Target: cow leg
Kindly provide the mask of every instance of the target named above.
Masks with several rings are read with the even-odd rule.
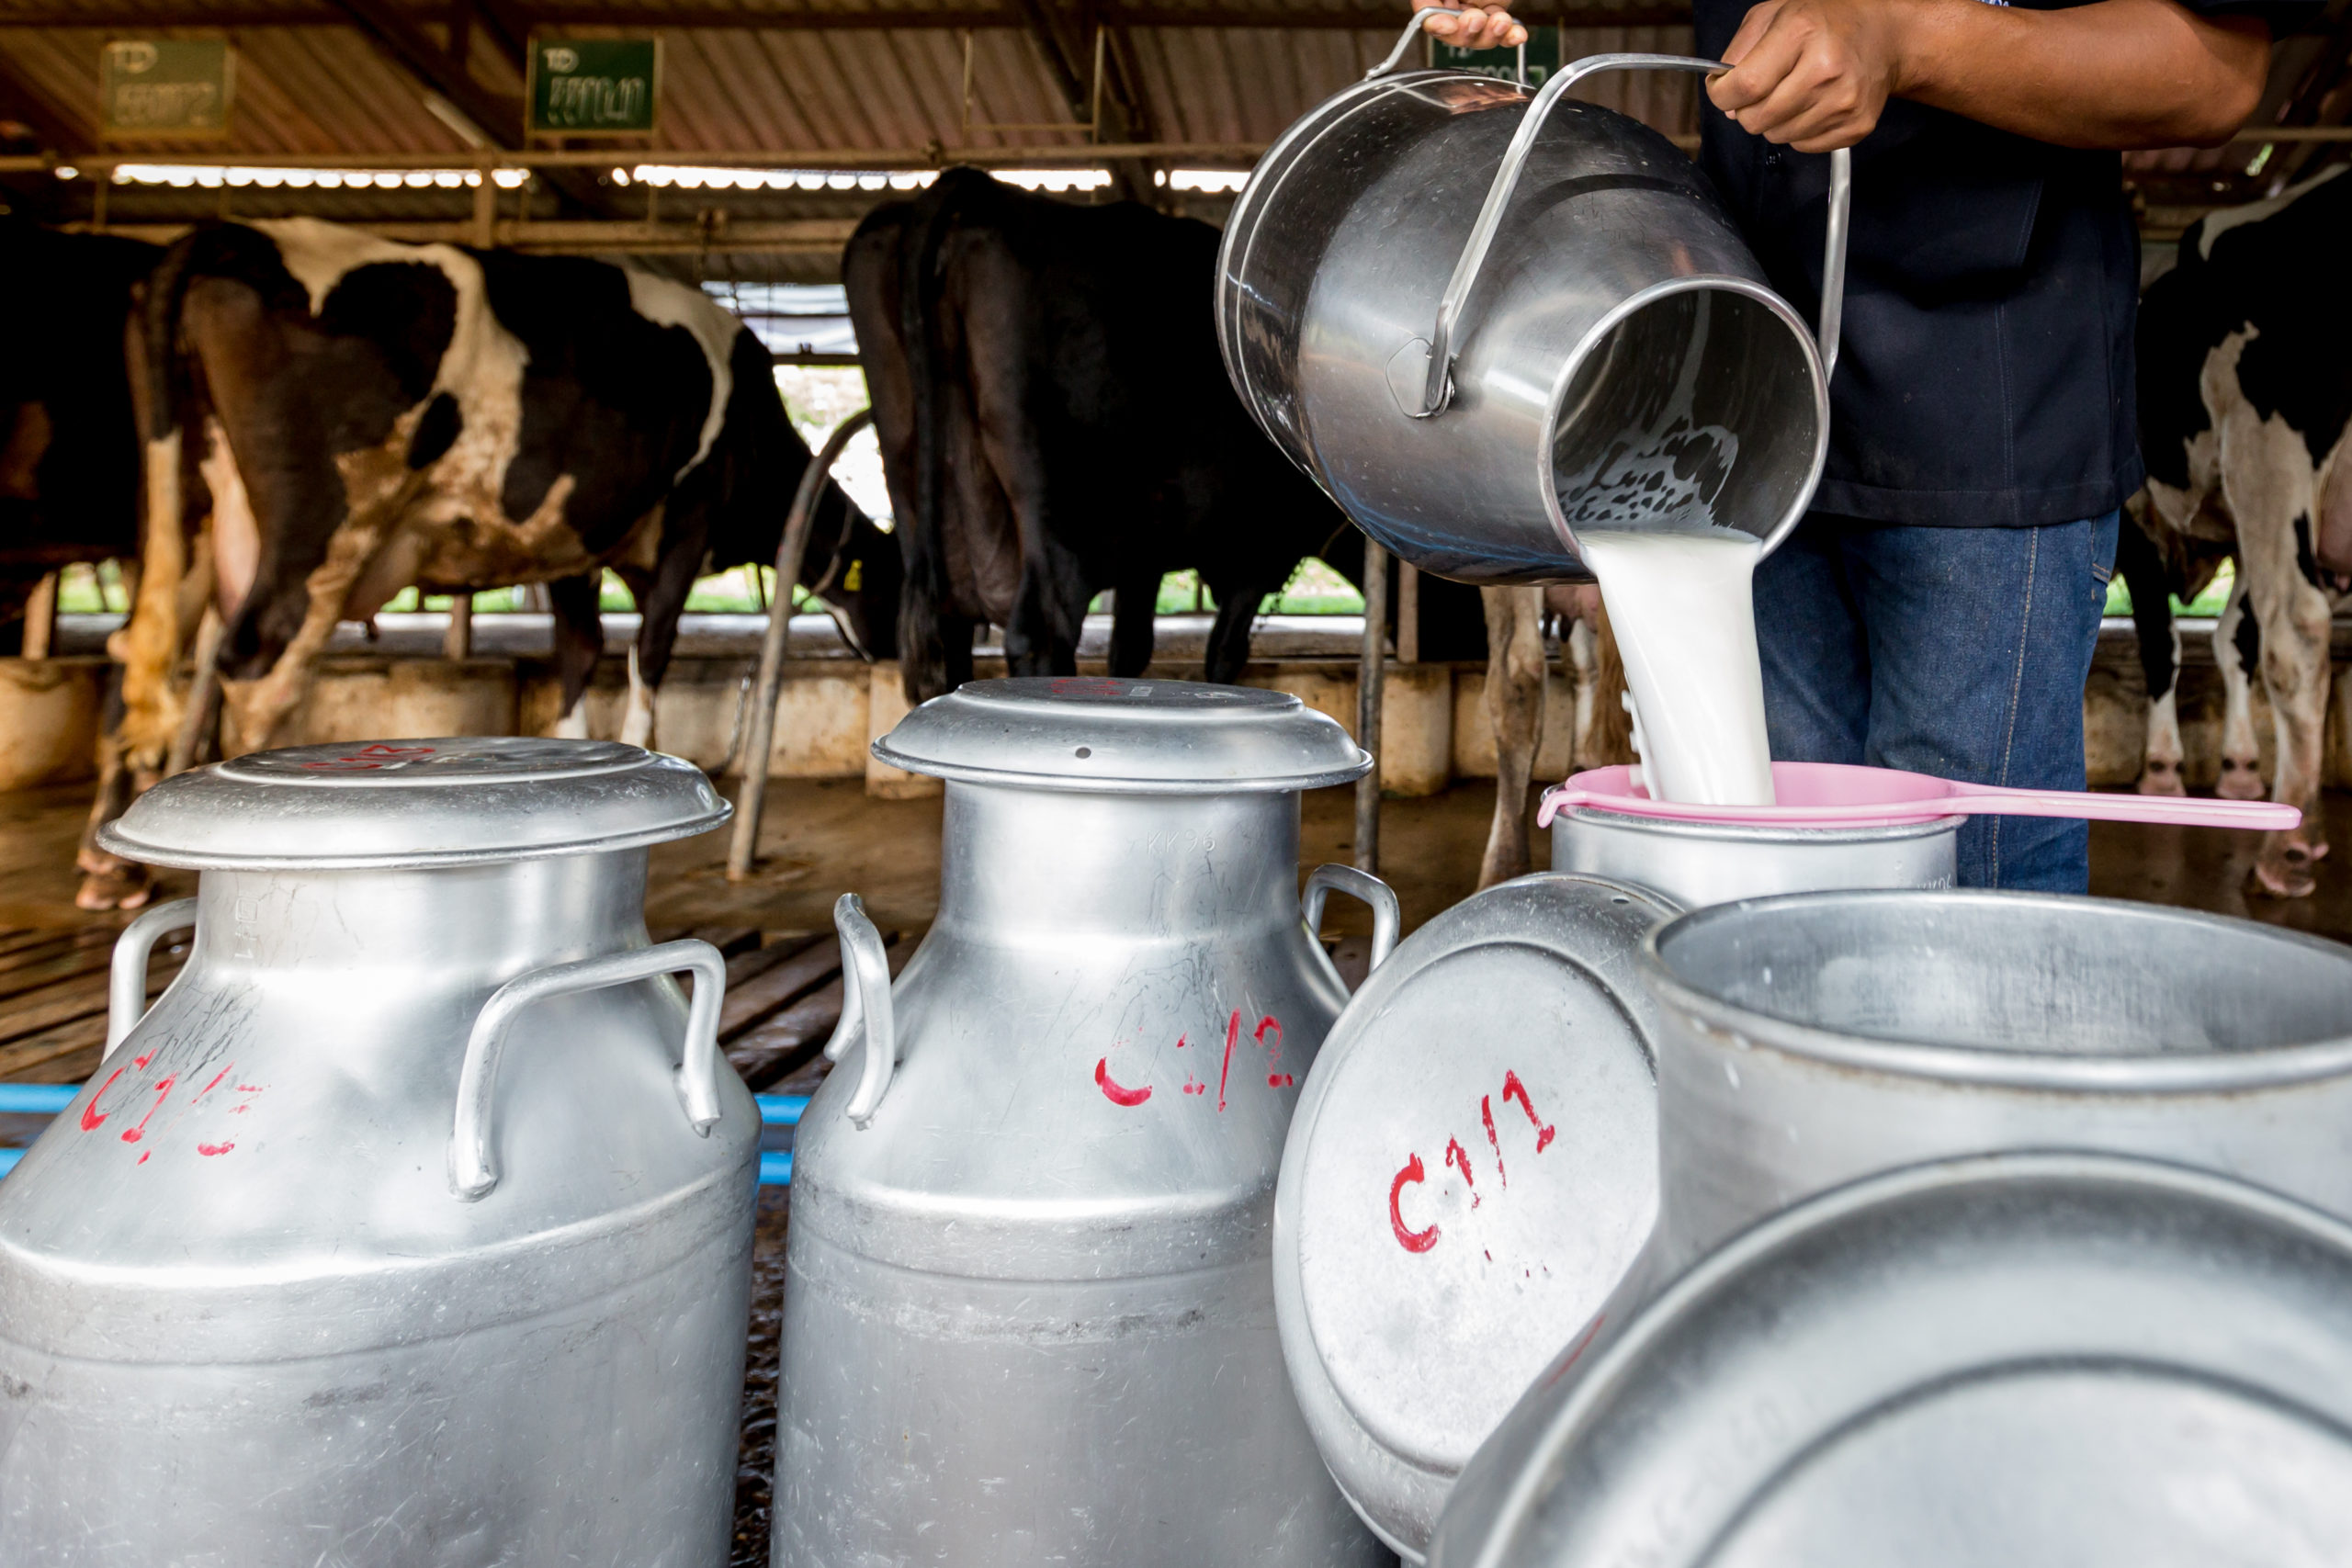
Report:
[[[1250,637],[1258,610],[1267,595],[1280,590],[1291,571],[1287,566],[1278,578],[1208,578],[1209,586],[1217,600],[1217,608],[1204,651],[1204,680],[1219,683],[1238,682],[1250,655]]]
[[[2184,757],[2177,714],[2176,690],[2180,639],[2170,611],[2172,585],[2160,554],[2143,531],[2141,507],[2133,506],[2120,528],[2116,567],[2131,593],[2137,647],[2149,704],[2143,771],[2137,784],[2139,794],[2179,796],[2187,793],[2181,772]]]
[[[125,710],[119,671],[109,682],[96,754],[99,784],[77,850],[77,865],[85,876],[75,897],[78,908],[94,910],[139,908],[153,896],[148,868],[116,856],[98,846],[97,831],[126,810],[134,795],[121,733]]]
[[[1498,771],[1495,811],[1477,883],[1481,889],[1525,873],[1530,861],[1527,807],[1534,756],[1540,743],[1544,718],[1545,660],[1541,637],[1542,589],[1506,587],[1481,589],[1489,641],[1486,702],[1495,738]]]
[[[2316,888],[2310,864],[2325,852],[2324,833],[2316,816],[2329,672],[2330,603],[2318,584],[2310,533],[2315,490],[2313,468],[2301,435],[2277,416],[2259,418],[2233,381],[2219,389],[2209,368],[2208,406],[2216,406],[2215,390],[2236,394],[2221,400],[2222,495],[2238,525],[2239,574],[2245,604],[2259,630],[2259,668],[2272,707],[2278,761],[2272,798],[2302,809],[2305,821],[2296,829],[2264,836],[2253,875],[2258,889],[2281,897],[2306,897]]]
[[[224,682],[224,694],[236,717],[240,745],[246,750],[265,750],[277,743],[284,723],[307,694],[315,671],[315,661],[331,639],[354,586],[365,576],[386,540],[385,517],[396,509],[387,506],[374,519],[347,521],[329,540],[325,558],[304,579],[307,600],[300,626],[263,675],[254,680]]]
[[[1086,607],[1091,596],[1075,557],[1043,536],[1042,528],[1035,536],[1023,535],[1035,539],[1037,548],[1025,551],[1021,581],[1012,616],[1004,629],[1004,652],[1012,675],[1073,675]]]
[[[555,656],[560,685],[560,716],[549,733],[557,739],[589,739],[585,695],[603,651],[604,640],[600,607],[600,575],[590,573],[552,581],[548,587],[553,622]]]
[[[2254,722],[2251,698],[2254,682],[2260,677],[2261,637],[2256,618],[2247,609],[2242,579],[2234,588],[2212,636],[2213,654],[2224,690],[2224,708],[2217,794],[2224,799],[2259,800],[2267,793],[2260,773],[2259,747]],[[2167,716],[2172,716],[2174,694],[2167,689],[2164,706]],[[2177,745],[2176,716],[2174,743]]]
[[[1132,678],[1143,674],[1150,663],[1155,645],[1157,601],[1161,573],[1136,571],[1115,584],[1113,629],[1109,652],[1109,673],[1114,677]]]

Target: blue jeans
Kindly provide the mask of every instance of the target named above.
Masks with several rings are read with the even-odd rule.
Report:
[[[1769,730],[1775,760],[1886,765],[1972,783],[2080,790],[2086,784],[2082,701],[2117,546],[2118,513],[2049,526],[1962,528],[1874,524],[1810,515],[1758,569],[1754,584]],[[2078,893],[2088,888],[2088,832],[2085,823],[2053,818],[1973,817],[1960,830],[1957,847],[1960,885]]]

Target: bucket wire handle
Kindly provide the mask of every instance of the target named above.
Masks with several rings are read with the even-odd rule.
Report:
[[[1309,874],[1301,896],[1302,917],[1310,935],[1319,942],[1321,919],[1328,894],[1335,891],[1359,899],[1371,908],[1374,919],[1370,969],[1377,969],[1395,948],[1401,922],[1399,899],[1392,887],[1378,877],[1352,866],[1334,863],[1319,865]]]
[[[892,1080],[899,1049],[888,956],[883,940],[855,894],[843,894],[836,902],[834,916],[842,961],[843,1008],[837,1028],[823,1050],[828,1060],[837,1062],[854,1044],[865,1045],[863,1074],[844,1113],[860,1129],[869,1124]]]
[[[483,1006],[469,1032],[458,1082],[450,1149],[451,1184],[458,1196],[470,1201],[486,1196],[501,1179],[492,1134],[498,1068],[510,1026],[523,1009],[550,998],[579,994],[688,970],[695,976],[676,1080],[680,1097],[695,1133],[706,1138],[723,1115],[718,1094],[719,1049],[717,1037],[726,981],[726,961],[714,945],[696,939],[682,940],[528,971],[501,987]]]
[[[1420,33],[1428,19],[1437,16],[1461,16],[1461,9],[1443,6],[1429,6],[1416,10],[1389,54],[1364,74],[1364,81],[1375,80],[1397,69],[1408,50]],[[1523,49],[1521,84],[1524,85]]]
[[[1443,292],[1429,340],[1429,360],[1419,418],[1430,418],[1442,411],[1450,399],[1454,332],[1543,125],[1559,98],[1582,79],[1606,71],[1650,69],[1716,73],[1731,68],[1719,61],[1668,54],[1617,53],[1591,56],[1570,64],[1548,79],[1531,104],[1508,147],[1462,254]],[[1838,149],[1831,153],[1829,197],[1820,316],[1816,333],[1825,379],[1834,371],[1839,344],[1850,199],[1850,149]]]
[[[111,1053],[139,1022],[146,1010],[146,976],[153,948],[168,932],[192,928],[197,922],[198,898],[186,897],[164,903],[141,914],[127,926],[119,938],[111,956],[107,1031],[101,1057]]]

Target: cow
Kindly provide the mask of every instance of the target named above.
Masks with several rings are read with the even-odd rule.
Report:
[[[17,303],[0,356],[0,628],[22,620],[30,592],[45,576],[70,563],[131,558],[137,554],[140,486],[139,444],[126,348],[139,287],[162,254],[160,247],[118,238],[59,233],[15,218],[0,218],[0,296]]]
[[[2333,614],[2352,586],[2352,461],[2345,457],[2352,407],[2352,302],[2335,270],[2352,231],[2352,186],[2338,164],[2268,200],[2208,215],[2181,236],[2178,264],[2146,289],[2137,323],[2137,395],[2147,480],[2136,513],[2153,538],[2173,544],[2188,565],[2172,579],[2190,581],[2220,550],[2234,555],[2238,582],[2216,636],[2216,658],[2232,690],[2224,784],[2231,794],[2252,795],[2258,775],[2251,720],[2249,664],[2257,669],[2273,711],[2277,772],[2272,796],[2305,811],[2299,829],[2266,836],[2253,868],[2256,887],[2277,897],[2305,897],[2316,887],[2312,867],[2329,849],[2318,814]],[[2152,682],[2151,755],[2177,773],[2179,745],[2169,680]],[[2141,625],[2143,661],[2156,638],[2166,644],[2155,669],[2169,673],[2170,626],[2157,618],[2165,592],[2132,584],[2135,614],[2145,600],[2153,609]],[[2151,768],[2148,788],[2172,787],[2164,772]]]
[[[180,716],[170,676],[194,617],[209,602],[220,618],[216,664],[243,747],[268,746],[305,693],[311,665],[340,620],[366,619],[404,586],[439,592],[545,581],[554,604],[564,734],[584,735],[584,692],[603,644],[596,586],[608,567],[628,583],[642,613],[623,740],[650,742],[654,703],[690,584],[705,571],[773,558],[788,504],[811,456],[786,419],[764,348],[702,290],[605,261],[394,243],[313,220],[203,226],[172,246],[150,278],[141,338],[151,388],[144,461],[148,492],[141,580],[130,622],[109,646],[124,665],[125,716],[102,751],[101,787],[82,851],[85,907],[135,904],[146,896],[140,872],[97,849],[94,832],[161,770]],[[814,521],[803,572],[862,653],[894,644],[900,577],[897,547],[830,486]]]

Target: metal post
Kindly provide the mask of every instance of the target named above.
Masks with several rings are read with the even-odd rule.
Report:
[[[1365,602],[1363,632],[1360,661],[1357,740],[1372,758],[1372,768],[1356,784],[1354,829],[1354,865],[1366,873],[1377,874],[1380,801],[1381,797],[1380,723],[1385,669],[1388,553],[1367,538],[1362,587]]]
[[[793,502],[775,558],[775,589],[763,637],[746,750],[741,759],[741,777],[726,873],[731,882],[748,878],[755,861],[778,700],[788,638],[793,597],[810,526],[830,470],[851,438],[873,420],[871,408],[855,412],[835,428],[805,470]]]
[[[1418,602],[1418,570],[1409,563],[1400,561],[1398,565],[1397,612],[1395,638],[1399,664],[1417,665],[1420,660]]]
[[[51,656],[54,643],[60,576],[56,571],[42,577],[30,594],[25,608],[21,656],[28,660],[44,660]]]
[[[451,594],[448,621],[445,632],[443,653],[446,660],[458,662],[472,657],[472,620],[473,596],[469,592]]]
[[[495,237],[497,188],[493,175],[495,162],[486,155],[478,160],[479,182],[473,189],[471,243],[476,248],[487,250],[494,246]]]

